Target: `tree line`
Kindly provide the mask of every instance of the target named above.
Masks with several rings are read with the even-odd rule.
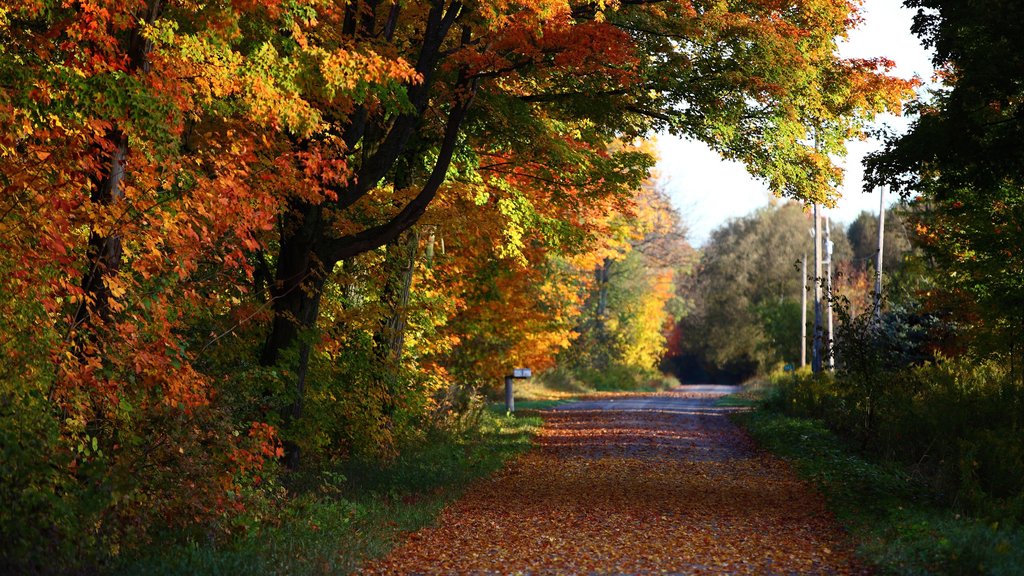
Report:
[[[810,365],[814,335],[813,264],[812,211],[802,203],[790,202],[764,207],[747,216],[734,219],[714,231],[701,251],[697,265],[680,284],[680,295],[688,304],[677,328],[678,336],[665,360],[665,368],[677,372],[684,381],[741,382],[779,370],[800,367],[801,357]],[[855,313],[870,311],[874,300],[878,216],[864,211],[851,224],[831,223],[833,241],[831,295],[835,307],[844,305]],[[908,302],[918,288],[913,225],[915,210],[897,205],[886,211],[883,265],[890,304]],[[825,293],[823,305],[827,307],[830,294]],[[801,321],[807,338],[801,341]]]

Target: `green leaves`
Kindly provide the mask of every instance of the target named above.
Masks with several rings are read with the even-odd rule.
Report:
[[[942,85],[935,90],[930,101],[915,103],[920,115],[907,135],[889,140],[886,150],[869,158],[866,186],[889,184],[907,196],[915,195],[917,238],[932,266],[934,287],[926,294],[926,307],[955,318],[964,324],[964,337],[979,351],[1003,351],[1019,362],[1022,352],[1015,342],[1024,309],[1024,264],[1016,247],[1023,242],[1021,211],[1024,207],[1024,146],[1024,130],[1019,120],[1024,92],[1020,84],[1024,50],[1021,5],[994,0],[970,4],[953,0],[909,0],[907,6],[921,9],[915,19],[914,31],[925,44],[935,48],[935,61]]]

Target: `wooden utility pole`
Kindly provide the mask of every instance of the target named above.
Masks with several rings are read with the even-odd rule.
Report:
[[[880,203],[878,227],[878,237],[877,241],[878,249],[876,259],[876,277],[874,299],[874,314],[876,322],[881,320],[882,286],[882,276],[883,254],[885,211],[884,203],[885,199],[885,190],[884,186],[880,188]]]
[[[801,262],[801,325],[800,348],[800,366],[805,367],[807,363],[806,359],[807,343],[807,261],[807,254],[805,250]]]
[[[821,285],[822,271],[822,238],[821,221],[819,215],[819,204],[815,203],[813,208],[814,228],[814,329],[812,349],[812,372],[817,373],[822,371],[821,352],[822,328],[822,314],[821,303],[822,289]]]
[[[834,359],[833,348],[834,336],[833,313],[832,261],[834,244],[831,240],[830,229],[830,219],[827,215],[825,218],[825,238],[826,270],[825,283],[828,301],[827,306],[828,360],[828,370],[834,369]]]

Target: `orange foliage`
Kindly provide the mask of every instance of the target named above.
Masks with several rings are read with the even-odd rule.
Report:
[[[714,400],[671,392],[649,411],[615,411],[615,406],[638,399],[619,395],[605,402],[550,414],[533,450],[494,478],[475,484],[464,497],[443,512],[437,525],[414,533],[389,556],[365,568],[366,574],[569,573],[718,573],[725,574],[806,573],[864,574],[840,528],[826,511],[823,500],[798,479],[785,463],[755,450],[746,437],[720,413],[711,415],[700,410]],[[648,395],[641,402],[654,402]]]

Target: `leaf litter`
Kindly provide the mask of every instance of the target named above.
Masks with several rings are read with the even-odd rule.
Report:
[[[569,405],[574,409],[549,412],[533,449],[496,475],[473,485],[462,498],[445,509],[435,525],[413,533],[389,555],[364,568],[364,574],[865,574],[870,571],[855,560],[852,546],[816,492],[798,478],[785,462],[760,450],[726,417],[727,409],[716,408],[712,397],[677,392],[657,395],[625,395]]]

